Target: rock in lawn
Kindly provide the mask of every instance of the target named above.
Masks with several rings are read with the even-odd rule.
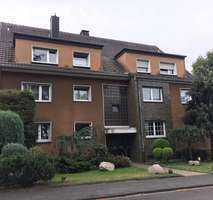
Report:
[[[200,165],[200,161],[196,160],[195,161],[191,160],[187,162],[189,163],[187,164],[194,166],[199,166]]]
[[[102,170],[113,171],[115,168],[114,164],[109,162],[101,162],[99,166],[99,169]]]
[[[153,165],[148,168],[148,172],[150,173],[159,174],[166,173],[166,172],[163,167],[162,168],[159,164],[155,164]]]

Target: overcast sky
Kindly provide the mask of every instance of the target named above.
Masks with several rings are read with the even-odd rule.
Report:
[[[148,44],[156,45],[164,51],[168,53],[173,53],[187,55],[186,63],[188,70],[199,55],[205,55],[206,52],[213,49],[213,0],[12,0],[0,0],[0,21],[45,28],[49,28],[49,17],[55,13],[60,17],[60,29],[64,31],[75,33],[79,33],[81,29],[85,29],[90,30],[90,34],[95,36],[115,39]]]

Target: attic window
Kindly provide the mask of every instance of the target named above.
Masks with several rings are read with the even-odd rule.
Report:
[[[90,64],[89,53],[78,52],[74,52],[73,55],[73,66],[75,67],[90,68]]]
[[[58,53],[57,49],[48,49],[37,47],[33,47],[32,50],[32,62],[38,63],[53,64],[58,64]]]

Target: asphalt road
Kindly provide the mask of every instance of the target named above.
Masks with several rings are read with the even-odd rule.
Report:
[[[166,192],[162,192],[146,194],[139,194],[130,196],[114,198],[104,199],[107,200],[213,200],[213,187],[202,187],[204,188],[199,188],[187,189],[172,191]]]

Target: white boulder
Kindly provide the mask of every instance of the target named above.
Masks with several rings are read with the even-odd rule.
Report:
[[[115,169],[115,165],[113,163],[107,162],[101,162],[99,165],[99,169],[102,170],[113,171]]]
[[[187,162],[189,163],[187,164],[194,166],[199,166],[200,165],[200,161],[197,160],[193,161],[195,160],[191,160]]]
[[[153,165],[148,168],[148,172],[150,173],[159,174],[166,173],[166,170],[158,164],[155,164]]]

